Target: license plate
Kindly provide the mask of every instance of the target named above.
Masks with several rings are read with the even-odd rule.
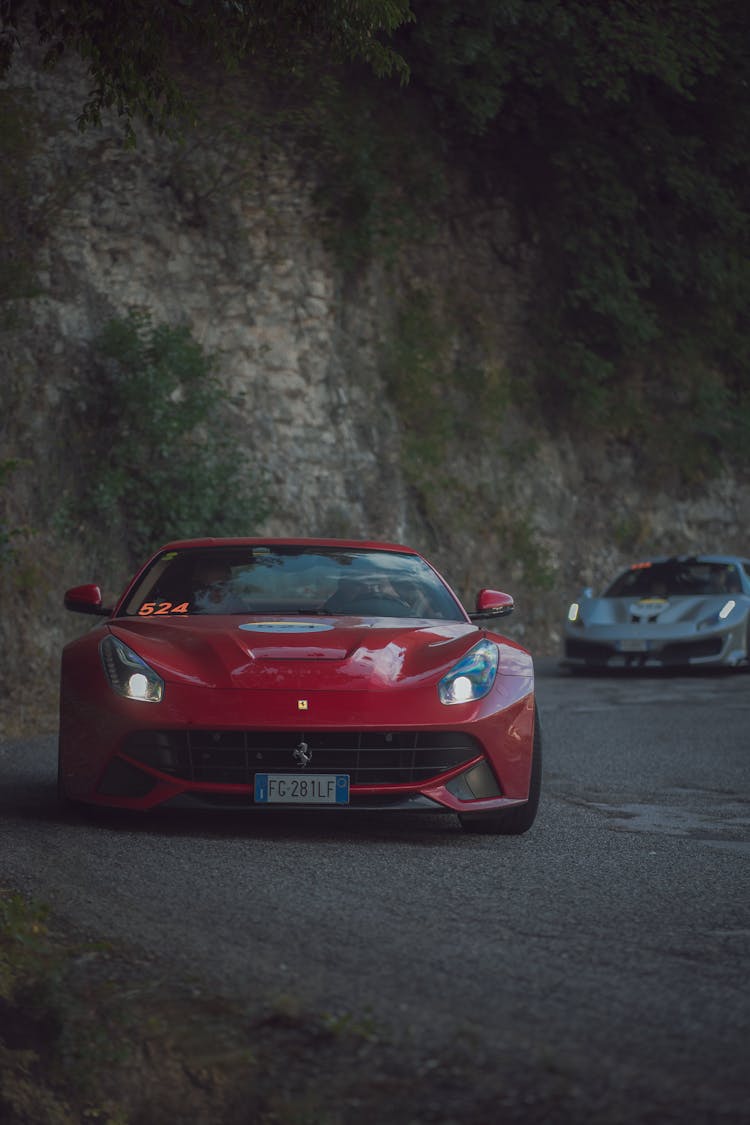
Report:
[[[621,652],[646,652],[648,649],[648,641],[641,639],[626,639],[618,642],[618,650]]]
[[[256,803],[300,804],[349,804],[349,775],[313,774],[256,774],[255,779],[254,799]]]

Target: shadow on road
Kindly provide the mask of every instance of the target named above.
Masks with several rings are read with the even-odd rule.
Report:
[[[110,834],[144,837],[281,841],[299,841],[312,844],[343,842],[365,846],[375,843],[407,844],[413,847],[432,849],[436,842],[482,849],[492,846],[492,837],[477,837],[464,834],[455,815],[424,812],[335,810],[257,810],[155,809],[147,813],[83,805],[67,809],[59,806],[53,784],[34,785],[29,781],[6,787],[0,801],[0,812],[26,820],[79,830],[102,830]],[[504,841],[513,846],[513,837]]]

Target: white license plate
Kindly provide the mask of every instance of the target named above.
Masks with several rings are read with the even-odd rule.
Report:
[[[618,650],[621,652],[646,652],[648,649],[648,641],[641,639],[626,639],[618,642]]]
[[[254,798],[256,803],[300,804],[349,804],[349,775],[315,774],[259,774],[255,776]]]

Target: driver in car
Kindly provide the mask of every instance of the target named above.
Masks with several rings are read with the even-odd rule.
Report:
[[[195,575],[195,591],[193,601],[194,608],[197,612],[217,614],[238,611],[238,600],[231,587],[232,569],[228,564],[217,561],[207,561],[200,564]]]

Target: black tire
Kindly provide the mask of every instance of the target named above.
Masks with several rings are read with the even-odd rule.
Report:
[[[518,835],[525,833],[533,824],[536,817],[541,791],[542,765],[542,739],[538,712],[535,703],[534,710],[534,729],[531,770],[528,799],[524,804],[505,810],[459,814],[459,820],[464,831],[475,834]]]
[[[62,764],[59,743],[58,744],[57,790],[57,799],[60,809],[65,812],[70,812],[80,807],[79,803],[74,801],[66,792],[62,774]]]

